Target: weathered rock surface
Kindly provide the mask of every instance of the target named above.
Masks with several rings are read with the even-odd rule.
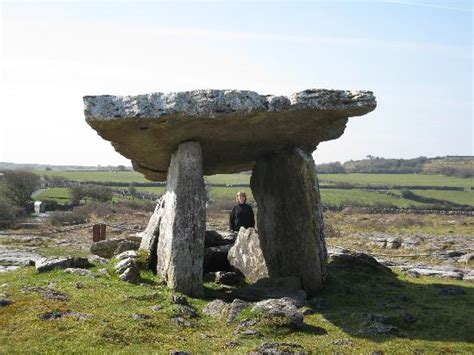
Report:
[[[258,222],[260,245],[270,277],[296,276],[301,278],[304,290],[310,295],[316,294],[321,288],[327,273],[327,254],[324,233],[323,217],[318,184],[314,161],[310,154],[298,148],[289,148],[261,158],[256,161],[251,178],[251,189],[259,207],[257,216]]]
[[[260,244],[260,239],[254,228],[250,228],[246,229],[242,227],[239,232],[235,244],[230,249],[227,256],[229,262],[231,266],[239,270],[245,277],[245,278],[251,282],[255,282],[260,279],[265,278],[269,276],[266,262]]]
[[[35,265],[37,271],[41,273],[55,269],[78,268],[86,268],[91,266],[87,258],[76,257],[72,257],[68,256],[69,257],[51,257],[43,258],[36,260]]]
[[[212,317],[219,317],[223,314],[222,313],[226,306],[226,303],[221,300],[217,299],[213,301],[212,301],[205,306],[203,310],[203,313]]]
[[[205,190],[202,172],[202,158],[200,144],[195,142],[187,142],[180,145],[172,157],[167,181],[166,192],[163,198],[164,210],[160,225],[160,229],[157,250],[157,275],[171,288],[188,295],[199,296],[203,293],[202,283],[203,275],[203,261],[206,214],[205,207]]]
[[[263,96],[251,91],[227,90],[200,90],[165,94],[161,93],[133,96],[84,96],[84,111],[87,122],[105,139],[111,141],[115,149],[124,156],[132,160],[135,170],[142,172],[150,180],[165,180],[171,156],[180,143],[187,141],[201,142],[205,174],[232,173],[251,169],[255,160],[264,155],[278,151],[287,146],[297,146],[309,152],[314,151],[320,142],[338,138],[343,134],[348,117],[363,115],[375,109],[376,101],[371,91],[349,91],[316,89],[303,91],[287,96]],[[248,127],[252,127],[252,134],[248,134]]]
[[[156,206],[154,212],[149,221],[146,229],[143,234],[139,249],[144,250],[148,252],[148,269],[149,269],[156,273],[157,265],[157,249],[159,236],[160,232],[160,228],[162,217],[165,211],[165,200],[162,196],[158,201]]]
[[[138,242],[133,241],[129,240],[125,240],[118,243],[117,247],[114,251],[114,255],[117,255],[122,253],[126,251],[134,251],[139,249],[140,243]]]
[[[258,302],[252,307],[252,311],[258,313],[265,318],[276,318],[279,320],[279,324],[292,328],[301,328],[303,324],[303,315],[300,313],[292,300],[288,298],[282,298],[280,299],[270,299]]]
[[[358,252],[346,252],[342,251],[335,254],[331,255],[332,264],[345,266],[352,267],[365,266],[388,274],[392,273],[391,269],[378,262],[375,258],[367,254]]]
[[[124,241],[124,239],[111,239],[109,240],[105,240],[92,243],[90,248],[90,252],[95,255],[105,258],[110,258],[114,256],[114,253],[120,243]]]

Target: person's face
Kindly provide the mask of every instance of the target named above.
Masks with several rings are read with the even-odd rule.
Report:
[[[240,204],[244,204],[246,202],[246,198],[245,195],[238,195],[238,203]]]

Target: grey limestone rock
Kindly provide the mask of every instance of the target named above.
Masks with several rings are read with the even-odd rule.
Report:
[[[136,251],[134,250],[127,250],[115,256],[116,259],[120,261],[125,259],[132,258],[137,258],[138,255]]]
[[[200,144],[195,142],[181,143],[171,159],[164,199],[164,211],[161,221],[157,249],[157,275],[171,288],[191,296],[199,296],[203,294],[202,284],[203,274],[204,242],[206,217],[205,212],[205,190],[202,172],[202,157]]]
[[[324,233],[323,217],[318,184],[314,161],[310,154],[298,148],[289,148],[276,153],[265,156],[256,161],[251,178],[251,188],[258,205],[258,223],[260,245],[269,274],[273,277],[294,276],[301,278],[303,289],[310,295],[316,294],[321,289],[327,273],[327,254]]]
[[[219,317],[223,314],[222,313],[226,306],[226,303],[221,300],[217,299],[213,301],[212,301],[205,306],[203,310],[203,313],[212,317]]]
[[[279,323],[286,326],[293,328],[301,328],[303,324],[303,316],[302,314],[295,305],[295,304],[291,299],[287,298],[283,298],[279,299],[270,299],[258,302],[252,307],[252,311],[260,314],[266,318],[279,318],[279,320],[283,320],[283,323]]]
[[[125,281],[131,283],[137,283],[139,279],[139,272],[137,268],[132,266],[122,272],[119,276],[120,280]]]
[[[260,239],[254,228],[250,228],[246,229],[242,227],[239,232],[235,244],[230,249],[227,256],[229,262],[232,267],[240,271],[245,277],[245,278],[251,282],[255,282],[260,279],[268,277],[268,271],[267,264],[260,245]]]
[[[350,267],[365,266],[388,274],[392,274],[391,269],[378,262],[375,258],[367,254],[359,252],[349,252],[341,251],[343,252],[336,253],[331,256],[332,264],[337,265],[345,265]]]
[[[49,271],[55,269],[78,268],[86,268],[91,266],[87,258],[66,256],[68,257],[51,257],[43,258],[36,260],[35,265],[36,269],[38,273]]]
[[[124,240],[124,241],[119,242],[115,250],[114,251],[114,255],[118,255],[126,251],[134,251],[139,249],[140,243],[135,241],[128,240]]]
[[[90,277],[95,277],[95,274],[91,271],[86,269],[76,268],[67,268],[63,271],[66,273],[76,274],[81,276]]]
[[[355,91],[312,89],[286,96],[261,95],[251,91],[229,90],[202,90],[168,93],[156,93],[133,96],[114,96],[108,95],[84,97],[84,112],[87,123],[91,126],[105,139],[111,141],[117,151],[132,160],[135,170],[142,172],[149,180],[165,180],[171,156],[181,142],[194,140],[201,143],[204,161],[204,174],[209,175],[217,173],[231,173],[251,169],[254,162],[258,157],[280,150],[286,146],[297,146],[309,152],[314,151],[320,142],[338,138],[344,131],[348,117],[363,115],[375,109],[376,101],[372,91]],[[252,134],[248,135],[248,127],[252,127]]]
[[[106,240],[95,242],[91,244],[90,251],[91,253],[104,258],[110,258],[114,256],[114,253],[120,243],[124,241],[124,239],[109,239],[111,240]]]

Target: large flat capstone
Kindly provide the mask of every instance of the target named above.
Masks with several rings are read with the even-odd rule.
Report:
[[[313,152],[320,142],[338,138],[343,134],[348,117],[363,115],[375,109],[376,101],[372,92],[316,89],[303,91],[287,96],[260,95],[251,91],[227,90],[200,90],[165,94],[160,93],[132,96],[84,96],[86,121],[105,139],[109,140],[117,151],[132,161],[135,170],[142,172],[149,180],[165,181],[171,157],[181,143],[188,141],[200,142],[202,150],[204,174],[231,173],[252,169],[254,162],[260,157],[288,146],[298,147],[307,152]]]

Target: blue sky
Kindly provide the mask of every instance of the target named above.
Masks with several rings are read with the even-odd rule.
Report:
[[[473,154],[472,89],[472,27],[473,9],[471,1],[407,1],[398,1],[178,2],[32,2],[4,1],[1,6],[2,22],[0,104],[0,161],[66,164],[122,164],[127,162],[86,125],[83,117],[81,96],[89,94],[131,94],[188,90],[203,88],[250,89],[263,94],[287,94],[309,88],[359,89],[375,91],[378,108],[369,115],[351,119],[344,135],[338,140],[321,143],[314,155],[317,162],[340,161],[363,158],[367,155],[401,158],[428,156]],[[41,151],[25,149],[24,140],[34,140],[39,135],[45,142]]]

